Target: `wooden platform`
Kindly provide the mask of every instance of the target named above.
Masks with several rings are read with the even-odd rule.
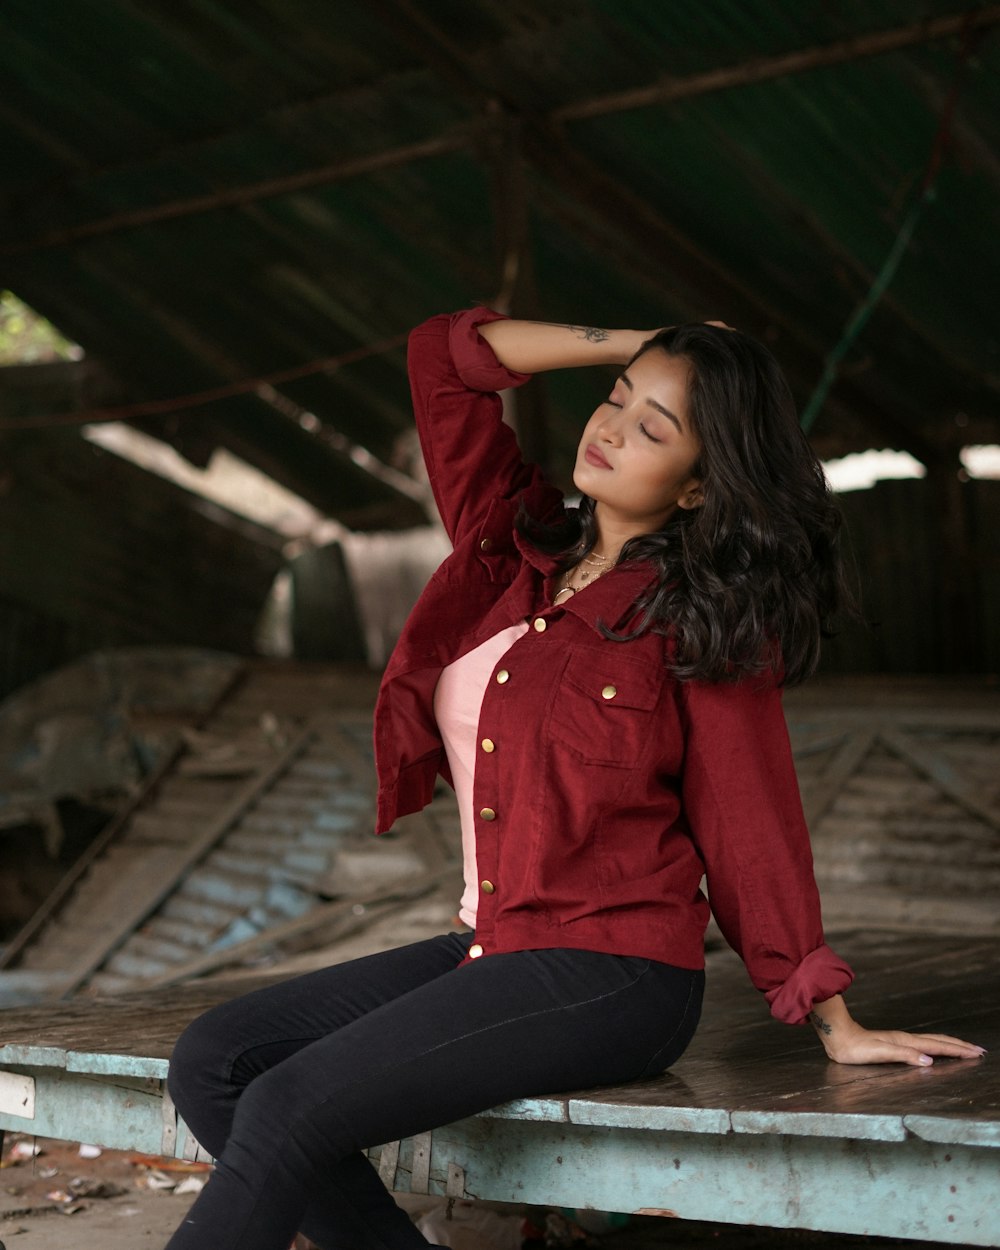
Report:
[[[372,1149],[385,1179],[397,1190],[621,1211],[654,1211],[683,1218],[1000,1246],[1000,1067],[999,944],[993,940],[855,934],[837,943],[860,974],[849,998],[856,1016],[869,1026],[900,1027],[961,1035],[993,1050],[983,1061],[938,1061],[930,1070],[891,1066],[845,1067],[828,1062],[809,1028],[790,1028],[771,1020],[738,961],[727,952],[710,958],[705,1018],[693,1045],[671,1073],[655,1081],[514,1103],[412,1140]],[[193,1156],[196,1148],[163,1091],[172,1043],[186,1022],[210,1004],[251,987],[244,981],[192,985],[100,1002],[80,1002],[0,1013],[0,1128],[153,1153]]]

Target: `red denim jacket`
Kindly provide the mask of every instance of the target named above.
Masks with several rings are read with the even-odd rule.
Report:
[[[845,989],[852,970],[824,943],[811,855],[778,688],[770,678],[722,684],[677,681],[665,667],[665,638],[653,633],[623,644],[603,638],[597,623],[620,627],[634,615],[633,600],[655,575],[649,563],[618,566],[568,601],[553,607],[555,561],[535,551],[513,528],[520,503],[539,519],[561,509],[563,496],[522,459],[495,392],[528,379],[502,367],[475,327],[500,315],[482,308],[428,320],[410,335],[409,366],[416,420],[432,488],[454,550],[428,582],[386,667],[375,712],[375,750],[380,785],[377,832],[429,802],[438,773],[448,779],[447,761],[433,713],[433,692],[443,667],[507,626],[526,620],[533,625],[499,661],[485,695],[477,738],[493,745],[477,754],[474,790],[478,874],[487,884],[478,901],[476,940],[485,954],[534,948],[571,947],[646,957],[693,969],[702,967],[709,904],[699,887],[704,873],[713,914],[778,1019],[802,1022],[813,1004]]]

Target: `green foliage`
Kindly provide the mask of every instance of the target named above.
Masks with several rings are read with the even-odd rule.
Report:
[[[0,365],[27,364],[81,358],[81,349],[65,338],[58,330],[9,291],[0,291]]]

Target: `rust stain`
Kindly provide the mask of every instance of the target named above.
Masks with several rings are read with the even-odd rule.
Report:
[[[676,1211],[663,1208],[654,1208],[648,1207],[646,1208],[640,1208],[633,1212],[634,1214],[672,1218],[680,1218]]]

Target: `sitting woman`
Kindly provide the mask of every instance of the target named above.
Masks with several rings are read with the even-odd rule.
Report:
[[[428,584],[385,671],[374,723],[379,782],[378,832],[430,801],[439,772],[454,784],[460,810],[466,878],[460,914],[468,929],[310,973],[213,1008],[181,1036],[171,1063],[169,1089],[184,1119],[219,1165],[167,1250],[286,1250],[298,1229],[326,1250],[419,1250],[427,1244],[385,1189],[361,1151],[472,1115],[509,1099],[654,1077],[680,1058],[698,1023],[704,976],[703,938],[710,908],[775,1017],[792,1025],[811,1019],[827,1056],[841,1063],[931,1064],[934,1056],[977,1058],[981,1048],[947,1036],[868,1030],[853,1020],[842,997],[852,971],[825,942],[808,840],[781,705],[781,689],[813,671],[825,623],[839,602],[838,514],[775,359],[756,341],[716,322],[643,333],[513,321],[479,309],[433,318],[412,333],[410,363],[415,412],[431,483],[454,550]],[[615,364],[621,373],[582,430],[573,478],[584,499],[574,509],[520,456],[495,391],[520,384],[535,370]]]

